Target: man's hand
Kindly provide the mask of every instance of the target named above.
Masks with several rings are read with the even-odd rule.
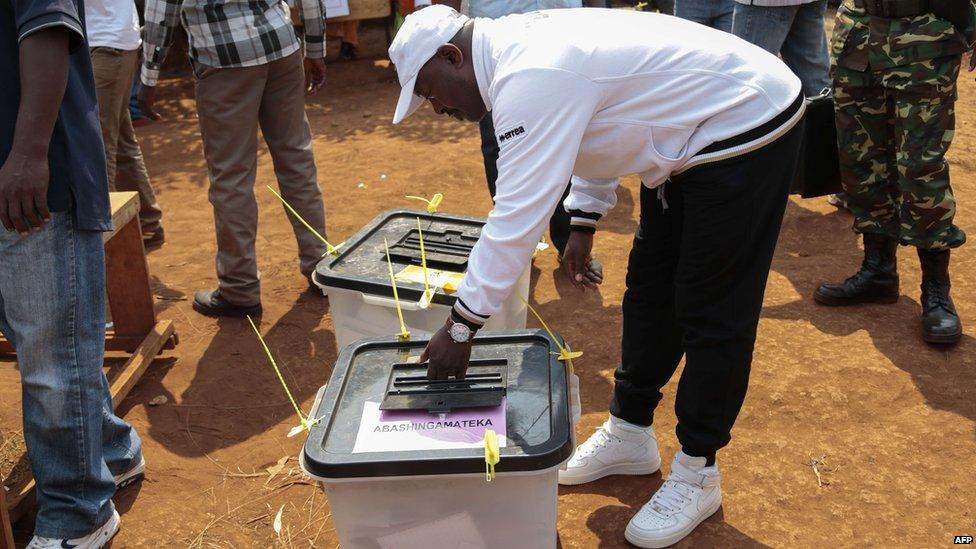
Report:
[[[427,376],[429,380],[446,380],[453,376],[457,379],[463,379],[469,364],[472,346],[471,341],[464,343],[458,343],[453,340],[448,332],[447,323],[432,336],[420,359],[421,363],[428,362]]]
[[[596,290],[603,280],[602,267],[596,265],[591,255],[593,243],[593,235],[582,231],[571,231],[562,259],[562,264],[564,271],[574,285],[581,290],[589,289]]]
[[[143,115],[152,120],[156,121],[161,120],[162,117],[154,110],[155,102],[155,86],[148,86],[143,84],[140,87],[137,97],[137,103]]]
[[[22,235],[28,235],[31,229],[37,231],[50,220],[51,216],[47,206],[47,194],[49,178],[49,168],[47,156],[39,154],[27,155],[12,152],[0,170],[0,221],[7,230],[15,230]]]
[[[312,95],[316,94],[318,90],[322,88],[325,82],[326,76],[326,66],[323,58],[312,59],[306,58],[304,61],[306,80],[306,95]]]

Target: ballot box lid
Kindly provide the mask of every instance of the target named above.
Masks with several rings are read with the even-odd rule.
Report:
[[[358,342],[341,351],[329,382],[320,392],[309,419],[315,420],[304,447],[302,463],[306,471],[316,478],[333,479],[483,473],[486,467],[484,433],[487,428],[497,432],[501,441],[497,472],[536,471],[551,468],[568,459],[573,449],[566,365],[558,360],[559,346],[541,329],[482,333],[474,337],[469,374],[463,382],[427,383],[425,365],[414,362],[427,345],[427,339],[402,343],[395,338],[373,338]],[[444,398],[429,398],[438,391]]]
[[[486,221],[482,218],[441,214],[414,210],[398,209],[382,213],[339,246],[337,254],[327,256],[317,265],[314,277],[319,286],[340,288],[389,297],[394,297],[389,271],[390,262],[397,277],[398,298],[408,301],[419,301],[425,289],[422,279],[404,281],[399,274],[408,268],[422,269],[420,242],[422,237],[429,277],[444,280],[443,275],[458,274],[454,279],[458,284],[466,269],[469,255]],[[456,300],[450,288],[437,287],[432,302],[452,306]],[[386,248],[388,244],[391,262],[387,261]]]

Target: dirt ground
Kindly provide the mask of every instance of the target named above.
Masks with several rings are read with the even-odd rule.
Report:
[[[953,255],[954,296],[965,326],[963,341],[951,350],[928,347],[919,339],[919,271],[914,253],[901,251],[903,296],[896,305],[837,310],[816,306],[810,296],[819,281],[843,279],[856,267],[860,252],[847,215],[820,199],[807,201],[791,199],[770,278],[755,353],[750,391],[729,445],[719,456],[724,478],[724,507],[683,542],[681,546],[848,546],[856,544],[939,547],[976,531],[976,246],[964,246]],[[120,409],[143,437],[148,478],[116,497],[124,521],[113,547],[183,546],[204,547],[338,546],[338,541],[323,492],[300,477],[295,460],[303,440],[285,437],[296,420],[246,321],[205,319],[191,310],[192,292],[215,285],[212,217],[191,84],[185,76],[173,75],[161,85],[163,121],[138,130],[164,213],[168,244],[149,256],[159,317],[175,320],[182,343],[157,361]],[[418,205],[403,196],[445,193],[444,211],[485,216],[489,208],[476,126],[438,118],[427,108],[398,128],[389,124],[398,91],[394,70],[381,57],[381,36],[365,35],[363,43],[378,43],[357,62],[331,64],[328,89],[308,102],[320,183],[325,195],[330,237],[340,242],[385,209]],[[612,372],[619,359],[620,311],[627,255],[637,218],[638,180],[630,176],[619,189],[619,205],[603,223],[596,243],[608,277],[599,294],[579,295],[558,273],[555,253],[545,253],[535,260],[532,298],[543,317],[585,356],[576,365],[582,379],[584,413],[578,436],[585,437],[605,419],[611,394]],[[260,150],[257,192],[261,212],[258,246],[265,313],[260,325],[302,407],[309,409],[316,390],[327,381],[337,354],[327,300],[309,294],[297,267],[296,246],[284,212],[264,186],[275,182],[268,151]],[[563,548],[624,547],[623,527],[662,481],[661,473],[646,477],[615,477],[560,491],[558,527]],[[971,75],[962,76],[957,131],[951,154],[959,224],[976,236],[976,86]],[[19,445],[20,413],[18,375],[12,360],[0,361],[0,449],[9,454]],[[656,427],[666,464],[677,450],[672,409],[677,375],[665,392]],[[19,543],[29,539],[32,522],[30,516],[16,524]],[[280,508],[282,537],[272,527]],[[150,407],[149,401],[162,395],[168,402]]]

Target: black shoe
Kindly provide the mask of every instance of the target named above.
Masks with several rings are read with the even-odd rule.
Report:
[[[340,48],[339,55],[341,59],[348,61],[352,61],[357,59],[356,48],[353,44],[346,42],[342,42]]]
[[[823,284],[815,291],[814,300],[821,304],[831,306],[843,306],[864,303],[895,303],[899,296],[899,282],[896,257],[897,241],[887,236],[875,234],[864,234],[864,258],[860,270],[840,284]]]
[[[962,333],[961,323],[950,294],[950,282],[948,270],[950,250],[939,251],[918,249],[918,254],[921,264],[922,272],[921,297],[923,338],[926,342],[938,344],[955,344],[960,340]]]
[[[307,276],[308,285],[307,292],[314,295],[320,297],[327,297],[323,289],[316,284],[314,280],[314,273]]]
[[[143,240],[144,246],[146,251],[151,251],[159,248],[165,243],[165,236],[164,229],[161,227],[154,232],[150,233],[144,233]]]
[[[250,316],[254,317],[262,315],[263,310],[260,303],[252,306],[241,306],[235,305],[227,301],[220,295],[219,290],[205,290],[196,292],[193,304],[193,308],[198,312],[206,316],[215,317],[239,317]]]

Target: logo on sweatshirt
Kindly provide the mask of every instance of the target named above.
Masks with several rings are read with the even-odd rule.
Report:
[[[497,136],[499,146],[500,146],[517,139],[525,135],[526,131],[523,124],[520,123],[511,128],[498,133]]]

